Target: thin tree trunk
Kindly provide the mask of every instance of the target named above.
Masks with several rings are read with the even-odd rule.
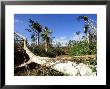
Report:
[[[88,44],[89,44],[89,33],[87,31],[86,35],[86,39]]]
[[[39,32],[37,32],[36,39],[36,45],[39,45]]]
[[[38,46],[39,44],[39,31],[38,33]]]
[[[46,53],[48,49],[48,45],[46,40],[45,42],[45,49]]]

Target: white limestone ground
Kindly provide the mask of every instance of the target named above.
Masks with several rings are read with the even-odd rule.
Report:
[[[22,36],[17,33],[16,32],[17,35],[24,39],[24,50],[26,50],[26,53],[29,55],[30,59],[29,61],[23,64],[22,64],[19,66],[17,67],[21,67],[26,65],[32,62],[34,62],[43,66],[49,67],[65,74],[65,75],[74,76],[96,76],[96,73],[91,71],[93,70],[87,65],[82,63],[76,64],[75,62],[67,61],[62,62],[59,60],[56,59],[58,58],[55,58],[51,59],[53,58],[43,57],[37,56],[35,55],[27,48],[26,43],[25,37]]]

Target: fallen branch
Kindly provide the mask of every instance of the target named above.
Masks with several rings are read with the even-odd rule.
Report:
[[[27,62],[22,64],[19,66],[18,67],[26,66],[28,64],[32,62],[39,64],[42,66],[50,67],[51,68],[63,73],[67,75],[78,76],[76,75],[89,76],[93,75],[92,70],[93,69],[90,69],[87,65],[83,64],[80,63],[79,65],[75,63],[70,61],[66,61],[62,62],[60,60],[56,60],[56,58],[41,57],[39,56],[34,55],[27,47],[26,45],[26,41],[24,36],[17,34],[18,35],[22,38],[24,39],[24,49],[28,55],[30,59],[31,60]]]

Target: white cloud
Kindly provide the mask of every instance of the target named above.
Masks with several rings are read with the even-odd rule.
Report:
[[[69,40],[69,39],[66,38],[68,37],[60,37],[53,40],[54,41],[53,44],[54,45],[59,42],[60,42],[62,46],[66,46]]]
[[[76,33],[73,33],[73,37],[69,38],[72,40],[80,41],[83,35],[84,36],[86,35],[83,33],[79,34],[81,35],[76,35]]]
[[[15,23],[23,23],[23,21],[18,19],[15,19]]]
[[[82,36],[86,35],[83,33],[79,34],[81,35],[77,35],[74,33],[72,34],[74,35],[68,38],[65,36],[66,37],[62,36],[58,38],[55,38],[53,41],[53,45],[54,45],[59,42],[60,42],[62,46],[66,46],[68,44],[69,40],[74,40],[78,41],[82,39]]]
[[[65,37],[60,37],[61,40],[65,40],[67,38]]]

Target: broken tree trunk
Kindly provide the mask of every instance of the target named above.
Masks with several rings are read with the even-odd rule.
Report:
[[[73,75],[71,76],[79,75],[79,72],[84,74],[81,75],[85,75],[85,74],[90,76],[91,74],[92,76],[92,71],[89,67],[85,65],[80,65],[84,67],[82,67],[83,69],[81,70],[84,70],[82,73],[80,69],[82,68],[80,66],[73,62],[69,61],[64,61],[62,62],[61,60],[57,60],[57,58],[54,58],[42,57],[34,55],[27,47],[26,44],[26,40],[24,36],[20,35],[17,33],[16,32],[17,35],[24,39],[24,49],[30,58],[31,59],[27,62],[23,64],[22,64],[19,66],[17,67],[21,67],[26,65],[32,62],[39,64],[42,66],[50,67],[51,68],[63,73],[66,75]],[[90,71],[88,73],[85,69],[84,71],[85,68],[88,70]]]

